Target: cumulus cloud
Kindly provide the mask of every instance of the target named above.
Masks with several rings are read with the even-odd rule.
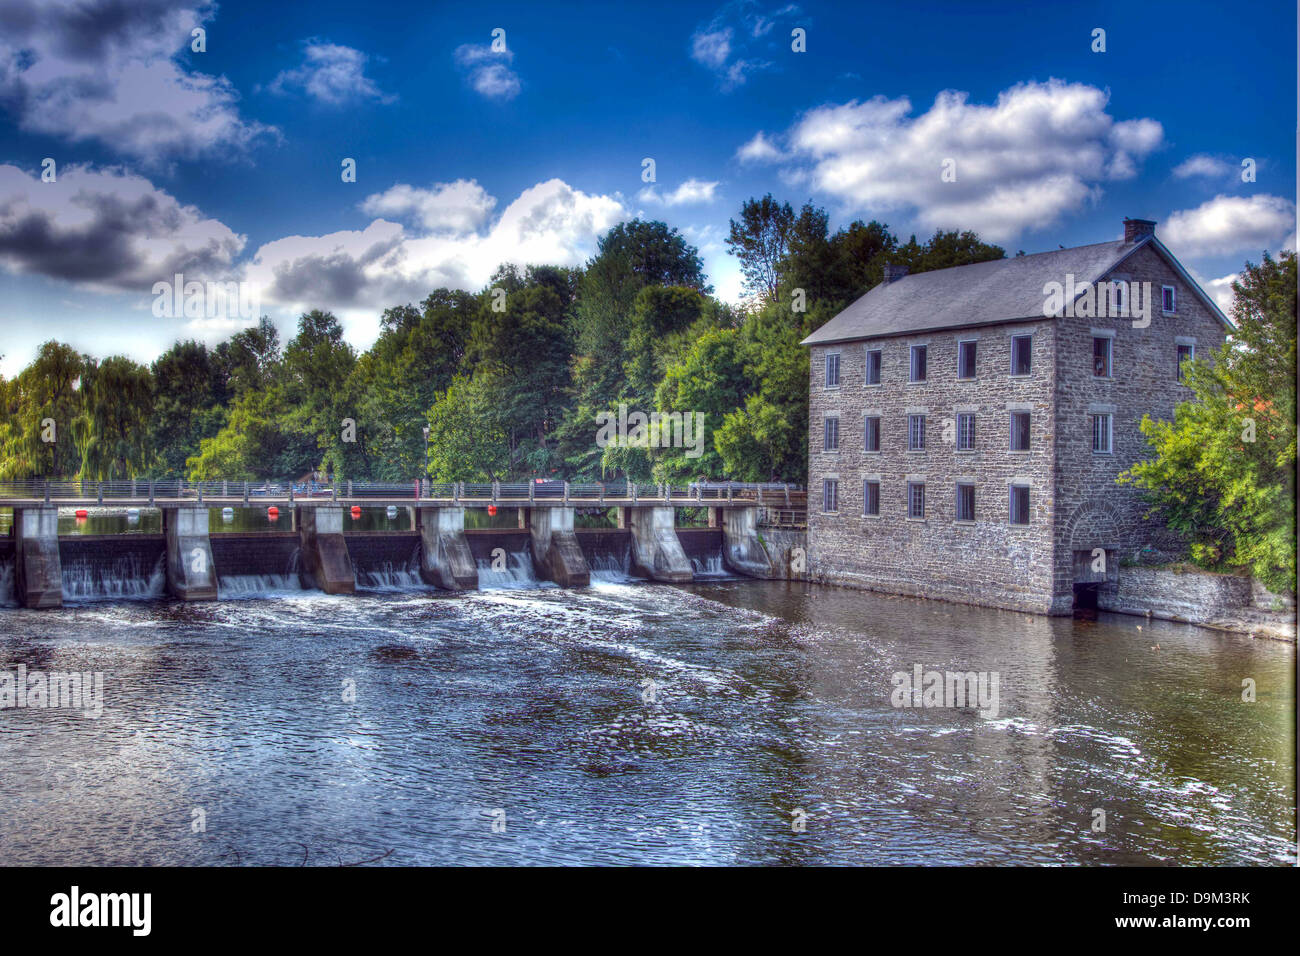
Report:
[[[1219,195],[1194,209],[1177,211],[1170,215],[1163,228],[1163,239],[1178,255],[1197,256],[1257,253],[1266,249],[1274,249],[1296,230],[1296,210],[1294,202],[1282,197],[1264,194],[1246,197]]]
[[[464,72],[472,88],[489,99],[509,100],[520,92],[521,84],[519,77],[509,66],[513,61],[513,52],[507,49],[495,51],[488,45],[464,44],[456,49],[454,56],[455,62]]]
[[[1217,179],[1227,178],[1235,172],[1235,167],[1222,159],[1206,154],[1195,154],[1184,161],[1174,168],[1173,175],[1178,178],[1203,177]]]
[[[584,193],[555,178],[529,188],[505,207],[495,221],[464,214],[455,228],[443,213],[450,206],[442,199],[478,197],[480,208],[496,203],[473,182],[445,184],[426,191],[402,184],[364,201],[364,209],[391,208],[414,218],[423,229],[430,208],[437,233],[410,232],[400,224],[378,218],[363,230],[343,231],[320,236],[292,236],[269,242],[255,251],[246,276],[260,286],[262,299],[293,309],[323,307],[365,316],[371,323],[383,308],[401,302],[421,299],[437,286],[475,290],[483,287],[500,263],[578,265],[594,252],[597,237],[629,215],[619,198]]]
[[[185,205],[144,178],[118,170],[68,166],[58,171],[56,182],[49,183],[12,165],[0,165],[0,267],[12,273],[41,275],[101,292],[149,292],[155,281],[170,281],[175,273],[183,273],[187,280],[220,281],[231,279],[246,238],[216,220],[204,216],[195,206]]]
[[[873,213],[897,210],[913,214],[924,228],[971,228],[992,242],[1013,238],[1027,229],[1045,226],[1100,195],[1102,183],[1133,177],[1140,161],[1163,143],[1161,124],[1149,119],[1116,121],[1107,111],[1108,97],[1105,91],[1083,84],[1051,80],[1019,84],[999,94],[994,105],[971,104],[968,93],[950,90],[940,93],[928,111],[914,116],[910,99],[878,96],[870,100],[820,106],[805,113],[784,136],[784,151],[761,133],[739,150],[738,158],[783,162],[781,173],[788,182],[802,182],[839,201],[847,213]],[[941,174],[947,165],[956,178],[946,182]]]
[[[637,198],[644,202],[661,204],[669,207],[696,204],[706,204],[712,202],[719,183],[715,181],[704,181],[692,178],[683,182],[674,190],[666,194],[660,194],[653,184],[642,189]]]
[[[740,147],[735,154],[737,159],[743,163],[760,162],[774,162],[786,159],[785,154],[761,131]]]
[[[276,133],[274,129],[239,116],[238,95],[228,80],[188,69],[177,62],[177,55],[190,50],[191,31],[213,17],[216,7],[196,0],[8,0],[0,8],[0,102],[24,132],[54,136],[73,142],[96,140],[119,153],[155,166],[247,147],[259,137]]]
[[[334,107],[367,100],[389,103],[395,101],[395,96],[384,94],[371,78],[365,77],[365,68],[369,58],[365,53],[350,47],[309,39],[304,45],[304,61],[298,68],[281,72],[269,85],[271,92],[280,93],[298,90],[320,102]]]
[[[436,184],[427,189],[399,183],[384,192],[370,195],[361,204],[362,211],[371,216],[386,217],[415,222],[427,231],[461,233],[475,231],[484,224],[496,204],[496,199],[490,195],[474,180],[461,179],[451,183]]]
[[[788,5],[769,13],[761,12],[753,0],[734,0],[721,8],[710,21],[696,28],[689,40],[690,58],[716,75],[722,91],[729,92],[744,84],[751,75],[772,68],[774,64],[769,57],[781,43],[789,43],[789,28],[784,31],[775,30],[780,20],[789,20],[801,12],[798,6]]]

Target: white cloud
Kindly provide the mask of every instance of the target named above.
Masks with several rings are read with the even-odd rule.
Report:
[[[112,0],[7,0],[0,14],[0,98],[23,131],[79,142],[95,139],[117,152],[155,166],[248,147],[259,136],[276,133],[274,129],[239,116],[238,95],[228,80],[184,68],[175,58],[190,49],[191,31],[213,17],[215,6],[193,0],[144,0],[128,5]]]
[[[1240,273],[1233,273],[1221,278],[1205,281],[1198,279],[1198,283],[1216,303],[1224,314],[1231,317],[1231,311],[1235,298],[1232,288],[1232,283],[1240,279]]]
[[[637,196],[640,201],[660,204],[671,207],[695,204],[706,204],[713,201],[716,189],[720,184],[715,181],[704,181],[692,178],[683,182],[674,190],[662,196],[653,185],[645,187]]]
[[[697,31],[692,37],[692,58],[703,65],[712,69],[720,69],[725,65],[731,51],[732,29]]]
[[[785,154],[761,131],[740,147],[735,154],[736,158],[743,163],[758,162],[775,162],[785,159]]]
[[[455,231],[447,218],[436,221],[449,230],[431,234],[413,233],[396,223],[377,218],[364,229],[343,231],[321,236],[291,236],[265,244],[255,252],[246,274],[261,289],[261,300],[295,310],[317,307],[331,309],[372,337],[381,309],[398,303],[420,300],[437,286],[475,290],[482,288],[500,263],[578,265],[594,252],[597,238],[629,214],[618,197],[582,193],[556,178],[525,189],[493,222]],[[377,207],[414,197],[403,209],[421,219],[429,207],[422,201],[429,196],[476,195],[477,184],[470,182],[424,190],[399,185],[365,201]],[[473,215],[460,220],[466,226]]]
[[[456,49],[454,56],[456,62],[465,72],[471,87],[486,98],[508,100],[520,93],[521,85],[519,77],[508,65],[513,62],[513,52],[507,49],[498,52],[491,49],[490,45],[464,44]]]
[[[710,21],[697,27],[690,39],[690,54],[692,59],[715,74],[723,92],[728,92],[746,83],[750,75],[773,68],[774,63],[766,54],[774,54],[780,45],[789,42],[789,31],[776,30],[777,20],[798,15],[801,11],[796,5],[789,5],[770,13],[757,12],[753,0],[733,0],[718,11]]]
[[[332,106],[340,106],[364,100],[374,100],[384,103],[392,103],[397,97],[384,94],[372,80],[365,76],[365,68],[369,58],[365,53],[350,47],[313,40],[305,42],[303,64],[295,69],[281,72],[268,86],[272,92],[283,93],[293,89],[300,90],[320,102]]]
[[[1178,178],[1203,177],[1221,179],[1230,176],[1234,171],[1234,166],[1221,159],[1205,154],[1195,154],[1184,161],[1174,168],[1173,175]]]
[[[783,178],[796,183],[805,178],[814,189],[838,200],[849,214],[898,210],[913,214],[923,228],[973,229],[992,242],[1011,239],[1027,229],[1044,227],[1100,195],[1102,183],[1134,176],[1137,163],[1162,143],[1161,124],[1149,119],[1117,121],[1107,113],[1107,93],[1085,84],[1051,81],[1019,84],[999,94],[994,105],[970,104],[968,94],[951,90],[940,93],[928,111],[913,117],[911,100],[882,98],[816,107],[806,113],[785,135]],[[740,150],[749,159],[773,159],[782,152],[761,134]],[[942,180],[946,160],[954,160],[955,181]]]
[[[368,196],[360,205],[361,210],[370,216],[389,217],[416,222],[427,231],[464,233],[476,230],[484,224],[496,203],[496,199],[488,194],[475,180],[461,179],[451,183],[435,184],[430,190],[399,183],[384,192]]]
[[[73,165],[59,169],[56,182],[49,183],[12,165],[0,165],[0,267],[12,273],[41,275],[100,292],[127,291],[148,294],[155,281],[170,281],[176,272],[198,281],[222,281],[235,278],[236,260],[246,241],[218,220],[206,218],[196,207],[181,203],[145,179],[118,169],[97,170]]]
[[[1178,255],[1197,256],[1255,253],[1273,248],[1293,233],[1296,227],[1296,208],[1292,200],[1272,195],[1255,195],[1247,197],[1219,195],[1194,209],[1177,211],[1170,215],[1163,228],[1163,239]]]

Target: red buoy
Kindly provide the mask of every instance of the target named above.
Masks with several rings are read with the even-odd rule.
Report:
[[[75,514],[76,519],[86,519],[88,516],[88,509],[76,509]]]
[[[361,515],[361,510],[360,506],[353,505],[350,510],[351,517],[354,519],[359,519]]]
[[[487,509],[489,516],[495,516],[498,510],[496,505],[489,505]]]
[[[277,520],[279,515],[279,509],[275,506],[270,506],[267,510],[268,518],[273,521]]]

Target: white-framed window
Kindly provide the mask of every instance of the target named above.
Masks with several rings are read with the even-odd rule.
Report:
[[[1030,490],[1027,485],[1011,485],[1010,490],[1009,513],[1009,522],[1014,525],[1028,525],[1030,521],[1030,507],[1029,494]]]
[[[866,351],[865,374],[865,385],[881,385],[882,359],[882,349],[870,349]]]
[[[1195,346],[1192,344],[1177,344],[1177,381],[1182,382],[1184,379],[1184,369],[1183,362],[1195,359]]]
[[[1030,450],[1031,419],[1028,411],[1013,411],[1010,416],[1010,451],[1026,451]]]
[[[926,416],[922,414],[908,415],[908,451],[919,451],[925,449]]]
[[[1108,378],[1112,377],[1112,357],[1113,339],[1107,336],[1093,336],[1093,345],[1094,377]]]
[[[955,521],[975,521],[975,483],[959,482],[956,486]]]
[[[1098,454],[1110,454],[1112,450],[1112,415],[1108,413],[1092,414],[1092,452]]]
[[[1109,299],[1109,316],[1126,316],[1128,309],[1128,283],[1123,280],[1111,280],[1108,287]]]
[[[823,479],[823,512],[828,513],[833,513],[838,512],[838,479]]]
[[[968,412],[957,414],[956,445],[958,451],[973,451],[975,447],[975,432],[976,418],[975,413]]]
[[[907,487],[908,492],[907,499],[908,517],[912,519],[925,519],[925,484],[921,482],[908,482]]]
[[[958,341],[958,362],[957,375],[958,379],[976,379],[976,368],[977,342],[973,340]]]
[[[879,416],[869,416],[865,418],[864,435],[864,451],[870,453],[879,452],[881,439],[881,420]]]
[[[1032,373],[1032,333],[1011,336],[1011,374],[1017,376],[1026,376]]]
[[[914,382],[924,382],[927,378],[927,345],[913,345],[910,349],[910,374],[909,381]]]
[[[957,451],[975,451],[975,412],[969,411],[965,411],[957,413]]]
[[[880,484],[878,480],[864,480],[864,507],[863,516],[878,516],[880,512]]]
[[[825,357],[825,387],[830,388],[838,387],[840,384],[840,353],[836,352],[832,353],[827,353]]]
[[[824,420],[824,451],[837,451],[839,447],[839,421],[838,417],[832,416],[827,416]]]
[[[1166,314],[1173,314],[1177,312],[1176,291],[1175,286],[1162,286],[1161,292],[1162,298],[1162,312]]]

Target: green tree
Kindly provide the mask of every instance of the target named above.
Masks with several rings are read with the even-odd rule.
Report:
[[[1140,428],[1157,456],[1134,466],[1119,478],[1142,489],[1155,515],[1187,540],[1193,561],[1208,568],[1246,568],[1270,590],[1293,593],[1296,571],[1295,475],[1296,461],[1296,334],[1297,282],[1296,255],[1288,251],[1276,261],[1266,254],[1259,265],[1248,263],[1234,286],[1234,331],[1226,344],[1208,357],[1184,363],[1184,377],[1196,397],[1177,406],[1173,423],[1144,417]]]
[[[83,381],[83,407],[73,424],[74,437],[82,455],[81,477],[97,480],[120,480],[132,478],[144,472],[156,460],[148,439],[153,402],[153,380],[148,368],[122,356],[113,356],[94,366],[88,366]]]
[[[780,293],[780,264],[787,254],[795,223],[794,213],[789,203],[778,203],[770,193],[759,199],[750,199],[743,202],[739,221],[730,219],[729,237],[726,241],[729,251],[739,259],[747,293],[768,302],[777,300]]]
[[[67,345],[49,340],[42,345],[35,359],[4,390],[4,415],[0,420],[0,478],[71,477],[80,472],[81,456],[74,439],[73,424],[83,409],[82,380],[93,363],[91,359]]]
[[[473,377],[457,376],[444,392],[440,393],[427,415],[430,430],[429,473],[433,481],[497,481],[505,475],[510,465],[510,449],[506,427],[497,408],[495,393],[500,384],[487,374]]]

